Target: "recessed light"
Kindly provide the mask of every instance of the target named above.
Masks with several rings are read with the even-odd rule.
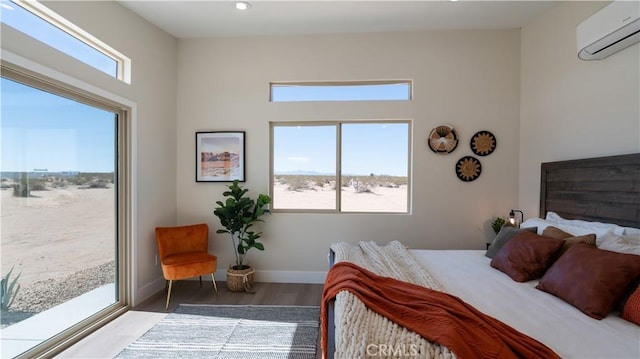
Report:
[[[246,10],[250,8],[251,6],[251,4],[247,2],[243,1],[239,1],[235,3],[235,8],[239,10]]]

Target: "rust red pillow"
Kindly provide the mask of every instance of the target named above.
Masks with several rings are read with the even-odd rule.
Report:
[[[564,243],[560,252],[559,255],[562,255],[570,247],[578,243],[585,243],[594,247],[596,247],[596,234],[589,234],[578,236],[574,236],[561,230],[553,226],[549,226],[543,230],[542,235],[547,237],[554,238],[563,239]]]
[[[518,234],[501,248],[490,263],[491,266],[503,272],[517,282],[524,282],[538,278],[542,276],[555,259],[564,242],[562,239],[558,239],[541,236],[529,231],[523,231]]]
[[[640,325],[640,285],[638,285],[635,290],[627,300],[623,308],[621,315],[622,318],[638,325]]]
[[[592,318],[601,319],[607,316],[621,299],[625,293],[640,275],[640,261],[637,255],[612,252],[595,248],[583,243],[579,243],[569,248],[547,271],[541,279],[536,288],[554,295],[564,300]]]

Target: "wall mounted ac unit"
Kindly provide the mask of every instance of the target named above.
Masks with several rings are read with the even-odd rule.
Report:
[[[640,41],[640,1],[620,1],[618,0],[611,3],[580,23],[577,27],[577,43],[578,57],[583,60],[599,60],[607,57],[619,51]]]

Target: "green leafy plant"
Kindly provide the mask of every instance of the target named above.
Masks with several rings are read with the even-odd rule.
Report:
[[[233,269],[245,269],[249,267],[243,263],[247,253],[252,247],[258,250],[264,250],[263,244],[257,241],[262,236],[262,232],[255,232],[250,230],[253,225],[257,222],[264,222],[260,217],[265,214],[270,212],[265,206],[271,203],[271,198],[267,195],[263,194],[259,194],[256,200],[243,196],[250,190],[241,187],[236,179],[231,185],[227,186],[229,190],[224,192],[223,195],[227,199],[223,202],[218,200],[214,213],[220,220],[221,224],[226,229],[218,229],[216,233],[228,233],[231,237],[236,260]]]
[[[506,220],[502,217],[497,217],[491,222],[491,226],[493,230],[497,235],[498,233],[506,223]]]
[[[21,274],[18,274],[11,282],[10,277],[14,268],[12,268],[0,281],[0,308],[7,311],[15,299],[20,287],[17,281]]]

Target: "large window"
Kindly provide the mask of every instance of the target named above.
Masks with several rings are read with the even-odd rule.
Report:
[[[274,211],[366,212],[389,213],[409,213],[411,123],[407,121],[386,121],[364,122],[337,121],[318,123],[271,123],[272,143],[272,194]]]
[[[130,82],[129,70],[130,60],[125,56],[109,46],[36,1],[26,1],[18,0],[10,1],[2,0],[0,4],[1,10],[0,22],[16,29],[40,41],[101,71],[126,82]]]
[[[45,353],[74,335],[125,309],[126,287],[124,272],[125,261],[126,195],[126,113],[120,108],[79,90],[71,90],[50,80],[42,82],[33,76],[3,67],[1,82],[1,160],[0,164],[1,200],[0,228],[1,232],[1,275],[11,288],[2,295],[2,357],[12,357],[27,352],[30,357]]]

